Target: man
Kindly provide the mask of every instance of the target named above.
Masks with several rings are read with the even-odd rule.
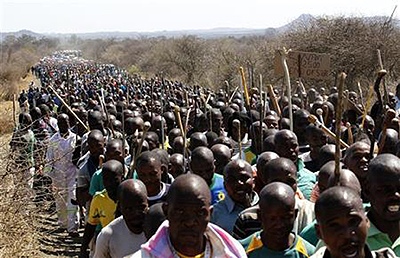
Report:
[[[298,187],[303,194],[306,199],[310,200],[312,190],[316,182],[316,178],[315,174],[306,169],[303,161],[298,157],[299,151],[299,146],[296,135],[291,130],[284,129],[276,133],[274,137],[275,147],[275,152],[281,157],[287,158],[291,160],[295,163],[297,167],[298,179]]]
[[[78,165],[79,169],[77,177],[77,187],[76,192],[77,200],[80,205],[84,206],[88,209],[90,204],[89,203],[92,197],[89,193],[90,182],[93,175],[99,168],[100,159],[100,155],[103,155],[104,151],[104,139],[103,135],[100,130],[95,129],[89,133],[87,143],[88,141],[89,152],[83,157],[78,161]]]
[[[246,161],[240,160],[233,160],[224,168],[224,184],[227,194],[224,199],[216,203],[213,207],[213,212],[211,218],[211,222],[219,226],[232,235],[233,228],[238,215],[242,211],[246,208],[256,205],[258,202],[258,197],[257,193],[253,191],[254,187],[253,174],[252,167]]]
[[[89,213],[88,220],[86,224],[81,246],[80,253],[80,257],[88,257],[87,249],[91,240],[95,234],[96,227],[99,225],[103,228],[107,226],[110,222],[114,220],[117,203],[117,191],[118,187],[122,181],[124,171],[124,167],[121,162],[114,160],[108,160],[103,166],[102,171],[102,175],[105,189],[101,192],[97,192],[94,196],[91,203]]]
[[[143,231],[143,227],[144,219],[148,209],[148,204],[146,187],[140,180],[128,179],[120,184],[118,188],[118,197],[119,209],[122,215],[114,220],[104,228],[101,231],[97,238],[94,258],[122,258],[132,254],[139,250],[141,245],[147,241]]]
[[[147,191],[148,196],[149,206],[151,206],[156,203],[165,201],[170,185],[165,183],[161,181],[161,176],[163,173],[167,173],[167,166],[162,165],[160,156],[156,152],[152,151],[146,151],[141,153],[137,159],[136,163],[136,167],[138,178],[145,184]]]
[[[160,227],[156,234],[133,255],[132,258],[162,258],[185,257],[224,257],[237,258],[247,257],[239,243],[223,230],[209,222],[212,210],[211,207],[211,195],[207,184],[201,177],[191,174],[187,174],[179,177],[172,183],[167,201],[164,205],[163,209],[167,219]]]
[[[317,127],[314,125],[308,125],[305,131],[307,143],[308,143],[310,147],[310,151],[305,153],[301,155],[300,156],[304,163],[306,168],[312,172],[316,172],[320,169],[321,165],[320,166],[321,162],[319,160],[319,153],[322,147],[327,144],[327,136],[323,131],[322,129]]]
[[[292,161],[286,158],[277,158],[270,161],[265,165],[263,170],[259,171],[259,175],[265,186],[274,182],[279,182],[284,183],[291,187],[295,193],[296,203],[296,208],[298,211],[292,230],[297,233],[298,233],[314,220],[314,215],[313,211],[314,205],[303,197],[297,186],[297,178],[296,167]],[[260,229],[261,223],[256,212],[258,207],[254,206],[247,209],[240,213],[234,227],[233,234],[235,238],[242,239],[247,237]]]
[[[366,244],[367,233],[370,225],[364,210],[362,201],[358,193],[349,188],[337,186],[329,189],[322,193],[315,206],[315,210],[317,221],[316,227],[318,234],[326,244],[326,247],[322,247],[319,251],[310,257],[315,258],[340,258],[355,257],[359,258],[372,257],[397,257],[388,247],[375,252],[371,252],[371,246]]]
[[[75,237],[80,236],[77,232],[79,225],[78,209],[76,205],[71,202],[76,199],[75,193],[77,168],[73,163],[72,156],[76,146],[77,139],[77,135],[70,131],[69,117],[65,114],[60,114],[57,119],[58,123],[59,131],[50,138],[48,148],[46,154],[46,165],[44,170],[44,174],[52,179],[55,190],[55,197],[58,220],[58,224],[61,230],[67,230],[70,236]]]
[[[295,193],[291,187],[286,184],[278,182],[274,182],[264,187],[260,193],[260,201],[257,213],[262,225],[262,231],[257,232],[245,239],[241,241],[249,258],[266,257],[291,257],[295,258],[302,257],[307,258],[313,253],[315,248],[305,240],[292,231],[297,214],[297,210],[295,207]]]
[[[183,155],[181,154],[176,153],[176,154],[171,155],[170,159],[169,170],[169,174],[173,176],[175,178],[179,176],[180,175],[185,173],[185,160]]]
[[[223,116],[219,108],[213,108],[208,112],[207,113],[207,119],[209,124],[210,120],[212,124],[213,125],[208,127],[211,128],[211,131],[216,133],[219,136],[224,135],[224,130],[222,129],[223,121]]]
[[[193,150],[191,157],[189,166],[191,171],[196,174],[202,177],[206,182],[209,186],[211,192],[212,200],[212,204],[224,199],[226,195],[226,191],[224,187],[223,176],[215,173],[215,169],[214,158],[212,151],[206,147],[201,146]]]
[[[370,228],[368,233],[367,242],[372,251],[385,247],[390,247],[399,257],[400,253],[400,196],[399,192],[400,186],[400,159],[392,154],[382,154],[373,159],[369,164],[367,180],[367,188],[365,193],[371,204],[371,208],[367,215],[370,221]]]
[[[221,174],[223,174],[224,169],[227,164],[231,161],[231,150],[226,145],[222,144],[216,144],[211,147],[211,152],[212,150],[215,160],[215,164],[216,170],[215,168],[216,173]]]
[[[349,147],[346,152],[344,156],[343,162],[348,169],[355,173],[361,184],[363,190],[366,189],[366,178],[367,176],[370,151],[370,146],[364,142],[356,142]]]

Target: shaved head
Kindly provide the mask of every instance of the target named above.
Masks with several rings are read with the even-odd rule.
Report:
[[[176,178],[176,179],[172,184],[169,190],[167,200],[167,204],[176,201],[177,197],[186,196],[184,197],[193,196],[201,196],[207,203],[211,204],[211,197],[210,190],[207,184],[204,179],[197,175],[193,174],[185,174]]]
[[[273,205],[278,205],[276,204],[292,207],[294,207],[295,203],[295,193],[291,187],[286,184],[279,182],[274,182],[267,185],[261,190],[260,195],[260,200],[259,202],[260,210],[264,210],[269,207]]]
[[[343,186],[348,187],[352,189],[357,192],[361,197],[361,185],[358,179],[355,174],[351,171],[347,169],[341,169],[340,174],[339,180],[337,182],[337,180],[334,173],[331,174],[328,180],[328,188],[330,188],[336,186]]]
[[[141,198],[145,197],[147,200],[147,191],[145,186],[142,181],[134,179],[129,179],[124,181],[119,185],[118,190],[118,199],[120,202],[125,199],[125,200],[129,200],[133,198],[137,198],[137,197]]]

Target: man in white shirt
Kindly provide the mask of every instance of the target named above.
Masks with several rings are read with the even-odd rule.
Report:
[[[146,242],[146,238],[143,232],[143,226],[145,215],[148,210],[148,203],[146,187],[140,180],[128,179],[120,184],[118,191],[118,196],[119,208],[122,215],[114,220],[101,231],[97,239],[94,258],[105,258],[103,257],[120,258],[125,257],[134,253],[139,250],[141,245]]]
[[[58,220],[60,230],[67,230],[70,235],[74,237],[78,236],[77,231],[79,226],[78,207],[70,201],[76,200],[75,190],[76,182],[76,177],[78,169],[72,162],[73,153],[76,147],[77,141],[77,135],[70,131],[69,117],[65,114],[60,114],[57,119],[58,121],[59,131],[50,138],[46,154],[46,165],[44,171],[45,175],[49,176],[52,180],[55,190],[55,197]]]

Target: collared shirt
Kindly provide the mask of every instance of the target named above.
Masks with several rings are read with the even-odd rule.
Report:
[[[259,207],[258,205],[251,207],[246,209],[239,214],[234,226],[233,231],[233,236],[237,239],[244,239],[258,231],[261,230],[261,223],[258,218],[257,211]],[[298,214],[294,223],[293,232],[299,233],[308,225],[315,219],[314,210],[314,204],[307,200],[301,199],[296,195],[296,209],[298,210]]]
[[[240,212],[242,212],[245,208],[239,204],[235,203],[230,197],[231,196],[227,195],[224,200],[220,201],[213,206],[213,212],[211,218],[211,222],[221,227],[230,234],[232,234],[233,228]],[[253,192],[253,197],[251,202],[251,206],[257,205],[259,198],[256,192]]]
[[[268,247],[264,245],[261,239],[261,231],[259,231],[245,239],[240,241],[244,248],[249,258],[260,258],[264,257],[273,258],[283,258],[281,257],[290,258],[307,258],[311,256],[315,251],[315,247],[299,236],[295,233],[295,239],[293,243],[290,247],[285,250],[281,251],[275,251],[268,249]]]
[[[367,242],[371,250],[377,250],[386,247],[390,248],[394,251],[397,256],[400,256],[400,237],[393,243],[390,238],[387,234],[382,232],[370,221],[370,226],[367,237]]]
[[[373,251],[370,250],[366,244],[364,249],[365,257],[366,258],[393,258],[397,257],[390,248],[383,248],[379,250]],[[309,258],[331,258],[330,252],[328,251],[326,247],[322,247]]]
[[[117,205],[109,196],[106,190],[102,190],[104,191],[98,192],[96,193],[93,198],[91,202],[89,213],[88,220],[87,222],[91,225],[95,226],[100,224],[103,228],[107,226],[110,222],[114,220],[115,216],[115,213]]]
[[[306,199],[310,200],[311,195],[313,188],[316,183],[316,177],[314,173],[305,168],[305,165],[303,161],[299,158],[297,163],[298,163],[297,167],[298,171],[298,187],[301,191]]]
[[[214,204],[224,199],[227,194],[225,189],[224,186],[224,180],[223,176],[216,173],[214,173],[214,175],[212,179],[212,184],[211,182],[210,188],[212,199],[212,204]]]

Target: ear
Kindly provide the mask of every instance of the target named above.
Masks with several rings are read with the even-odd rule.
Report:
[[[210,218],[212,216],[214,209],[212,208],[214,208],[212,204],[209,209]]]
[[[314,227],[315,227],[316,233],[318,238],[322,240],[322,235],[321,231],[320,226],[317,222]]]
[[[164,163],[163,165],[162,163],[161,168],[162,173],[164,173],[168,172],[168,165],[167,167]]]
[[[166,202],[165,201],[162,205],[162,209],[164,214],[167,220],[168,218],[168,203]]]

